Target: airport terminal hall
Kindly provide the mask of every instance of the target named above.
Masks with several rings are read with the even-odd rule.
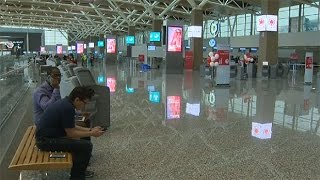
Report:
[[[0,0],[0,180],[320,180],[320,0]]]

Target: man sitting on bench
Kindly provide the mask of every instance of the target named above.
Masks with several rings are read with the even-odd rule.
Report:
[[[87,87],[77,87],[72,90],[69,96],[56,102],[47,108],[41,117],[36,130],[36,144],[39,149],[46,151],[66,151],[72,153],[73,161],[73,166],[71,170],[71,175],[70,180],[83,180],[87,177],[93,177],[93,172],[89,171],[86,171],[91,155],[92,147],[92,143],[89,141],[81,139],[80,138],[93,136],[98,137],[104,134],[105,130],[100,127],[86,128],[75,125],[74,117],[75,115],[75,109],[82,110],[94,94],[93,90]]]
[[[38,122],[45,109],[56,101],[61,99],[60,92],[60,87],[59,85],[61,81],[61,75],[60,70],[56,67],[52,67],[47,73],[48,77],[47,80],[36,89],[33,94],[34,115],[34,122],[37,127],[38,123]]]

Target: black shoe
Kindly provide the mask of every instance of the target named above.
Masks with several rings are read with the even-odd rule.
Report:
[[[86,170],[85,173],[85,178],[90,178],[94,176],[94,172],[92,171],[90,171]]]

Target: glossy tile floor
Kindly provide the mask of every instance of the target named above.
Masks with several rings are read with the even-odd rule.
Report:
[[[96,175],[92,180],[144,179],[148,180],[153,179],[165,180],[176,179],[243,179],[247,180],[266,179],[320,179],[320,134],[319,130],[320,118],[319,112],[320,100],[320,94],[316,86],[316,79],[313,86],[304,86],[300,74],[279,79],[265,81],[258,79],[242,81],[233,79],[230,87],[213,87],[211,80],[206,80],[197,73],[187,71],[182,75],[166,75],[158,70],[152,70],[148,72],[141,72],[119,66],[101,67],[95,66],[92,70],[101,85],[108,85],[112,91],[111,98],[111,127],[103,137],[93,138],[94,152],[89,169],[95,171]],[[67,173],[61,172],[49,172],[48,179],[67,179]],[[40,178],[39,172],[22,172],[22,179]]]

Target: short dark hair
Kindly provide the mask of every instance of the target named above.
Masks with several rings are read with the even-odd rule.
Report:
[[[70,94],[69,97],[72,102],[78,97],[80,100],[84,100],[89,99],[89,100],[93,97],[95,93],[94,90],[86,86],[78,86],[80,87],[75,87]]]
[[[47,75],[51,75],[54,71],[55,73],[55,71],[60,73],[60,69],[56,67],[51,67],[51,68],[47,70]]]

